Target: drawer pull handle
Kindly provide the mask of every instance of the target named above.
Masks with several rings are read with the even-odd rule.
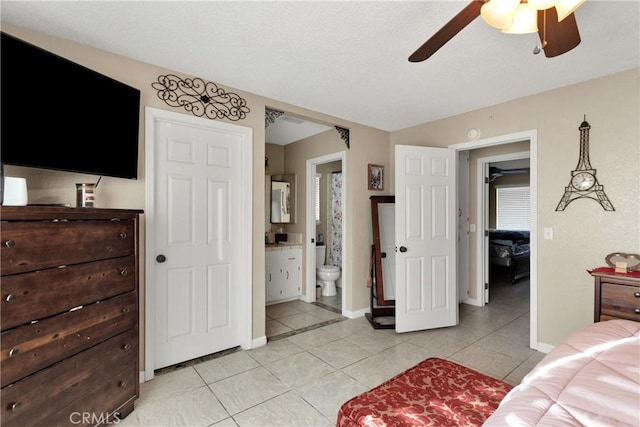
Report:
[[[637,308],[634,310],[635,314],[640,314],[640,308]]]
[[[120,275],[124,277],[125,275],[126,277],[128,273],[127,269],[124,269],[120,271]]]
[[[120,381],[118,385],[119,387],[124,388],[128,385],[128,382],[125,380],[121,381]]]
[[[15,411],[19,409],[22,405],[21,402],[12,402],[8,404],[8,409],[11,411]]]
[[[130,309],[129,307],[126,307],[122,309],[122,312],[125,313],[129,313]]]
[[[119,235],[120,238],[122,239],[126,239],[128,236],[129,235],[125,232],[121,232]]]
[[[640,298],[640,292],[635,292],[634,295],[634,297],[639,298]]]
[[[124,350],[129,350],[133,347],[132,346],[130,343],[128,343],[126,344],[122,347]]]
[[[14,246],[16,245],[14,240],[8,240],[6,241],[5,242],[5,246],[8,248],[16,247]]]
[[[9,357],[12,357],[10,358],[17,356],[19,353],[19,349],[15,348],[13,348],[9,350]]]
[[[12,302],[15,301],[17,297],[15,295],[11,294],[10,294],[6,297],[6,301],[8,302]]]

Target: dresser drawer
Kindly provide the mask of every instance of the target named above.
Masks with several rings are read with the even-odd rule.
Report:
[[[93,414],[94,419],[99,419],[114,411],[124,403],[136,397],[138,388],[137,370],[138,342],[137,330],[130,330],[126,332],[11,385],[2,389],[0,398],[2,423],[3,427],[14,426],[38,426],[86,425],[78,421],[83,413]]]
[[[607,318],[619,318],[640,321],[640,287],[618,284],[614,284],[603,282],[601,286],[601,299],[600,310],[601,316],[608,316]],[[605,317],[600,318],[604,321]]]
[[[85,306],[79,309],[41,320],[37,322],[11,329],[2,333],[0,345],[0,380],[3,387],[63,359],[95,345],[128,329],[134,328],[138,320],[137,293],[131,292],[105,301]]]
[[[0,259],[2,276],[56,267],[135,254],[135,224],[133,220],[117,220],[115,221],[61,221],[7,222],[1,224],[1,234]]]
[[[87,304],[131,291],[136,289],[136,272],[135,257],[128,256],[108,260],[51,269],[3,277],[1,285],[0,316],[1,329],[5,330],[16,326],[64,312],[76,306]]]

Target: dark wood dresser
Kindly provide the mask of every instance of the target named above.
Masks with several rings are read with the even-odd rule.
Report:
[[[6,207],[0,208],[1,269],[0,280],[1,356],[0,360],[1,404],[0,418],[2,426],[69,425],[101,425],[123,418],[130,413],[139,394],[139,256],[138,252],[139,210],[52,207]]]
[[[620,273],[615,273],[613,268],[601,267],[588,272],[595,278],[595,299],[594,322],[616,319],[626,319],[640,322],[640,272]]]

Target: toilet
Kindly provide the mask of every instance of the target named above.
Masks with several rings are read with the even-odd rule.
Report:
[[[340,267],[331,265],[325,265],[326,250],[326,246],[322,245],[318,245],[316,248],[316,275],[318,283],[322,288],[322,296],[334,296],[337,294],[336,287],[336,282],[340,277],[341,274]]]

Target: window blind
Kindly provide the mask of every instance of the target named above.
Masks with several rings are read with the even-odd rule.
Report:
[[[529,186],[511,186],[507,187],[496,187],[496,223],[497,229],[504,230],[530,230],[530,190]]]

